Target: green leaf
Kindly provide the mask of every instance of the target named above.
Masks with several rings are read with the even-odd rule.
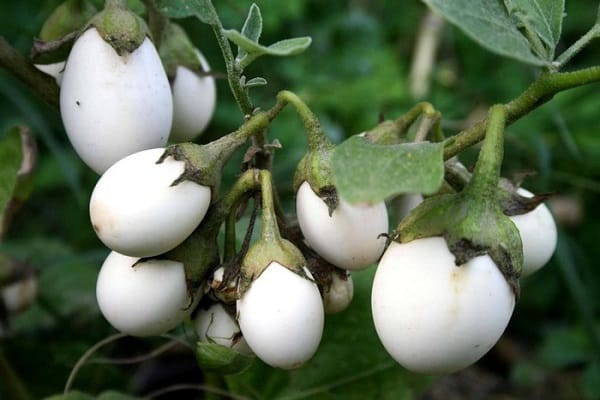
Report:
[[[210,1],[211,0],[157,0],[157,6],[160,11],[170,18],[183,18],[193,16],[195,16],[204,23],[212,25],[218,23],[218,17]]]
[[[260,9],[254,2],[250,8],[246,19],[244,24],[242,28],[241,34],[250,40],[257,43],[259,42],[259,39],[262,32],[262,27],[263,23],[261,14]],[[246,52],[243,48],[238,46],[238,53],[237,58],[241,59],[246,56]]]
[[[309,37],[301,37],[283,40],[275,43],[267,47],[253,41],[234,29],[224,30],[223,32],[228,39],[234,43],[248,55],[238,61],[246,66],[253,60],[263,55],[280,56],[287,56],[299,54],[305,50],[310,46],[312,39]]]
[[[196,348],[196,358],[199,365],[203,370],[208,370],[226,375],[239,373],[247,369],[252,363],[256,357],[243,354],[235,350],[225,346],[214,343],[203,342],[199,341]]]
[[[22,160],[22,149],[20,128],[14,127],[9,130],[0,142],[0,238],[5,228],[4,223],[4,214],[8,203],[11,199],[17,183],[17,174],[21,166]]]
[[[372,144],[362,137],[358,136],[353,136],[335,148],[333,156],[333,163],[334,181],[339,195],[344,199],[352,203],[374,203],[382,201],[391,196],[402,193],[415,193],[432,194],[438,190],[442,182],[444,174],[443,153],[443,144],[426,142],[416,143],[406,143],[394,145],[382,145]]]
[[[518,19],[532,28],[540,39],[545,43],[549,50],[549,59],[552,60],[555,49],[560,39],[562,28],[562,21],[564,16],[565,0],[505,0],[505,4],[511,14],[515,15]]]
[[[267,80],[261,77],[255,77],[246,82],[245,82],[244,86],[247,88],[249,88],[263,86],[267,85]]]
[[[516,21],[509,14],[500,1],[478,0],[423,0],[430,8],[439,13],[447,20],[461,29],[465,34],[485,48],[498,54],[518,60],[522,62],[538,66],[548,65],[549,61],[536,56],[532,51],[531,45],[527,38],[522,34]]]

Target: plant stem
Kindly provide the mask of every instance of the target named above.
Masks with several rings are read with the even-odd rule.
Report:
[[[573,44],[567,49],[553,62],[553,66],[556,70],[560,69],[586,46],[593,40],[600,36],[600,23],[596,22],[588,32],[587,32]]]
[[[306,104],[294,93],[286,90],[285,90],[279,92],[277,95],[277,102],[283,104],[292,104],[301,118],[307,135],[309,150],[316,151],[325,148],[331,148],[332,144],[326,136],[322,128],[318,119]]]
[[[504,151],[504,133],[506,117],[505,107],[502,105],[494,105],[490,109],[485,137],[471,180],[465,189],[476,194],[487,193],[486,198],[492,198],[497,192],[497,188],[500,177],[501,168]]]
[[[259,177],[261,188],[262,207],[261,220],[261,240],[268,242],[272,242],[279,241],[281,238],[277,223],[277,219],[275,211],[271,175],[268,170],[261,170],[259,173]]]
[[[556,73],[547,73],[543,74],[526,89],[523,93],[513,100],[503,106],[506,108],[506,126],[508,126],[533,110],[552,99],[555,94],[561,91],[600,81],[600,66],[592,67],[572,72]],[[444,150],[444,159],[448,159],[458,154],[467,148],[477,143],[483,139],[488,120],[487,118],[469,128],[446,140],[446,146]]]
[[[207,5],[210,7],[212,12],[215,16],[215,23],[211,25],[215,34],[219,46],[223,55],[226,67],[229,85],[233,95],[240,109],[245,116],[251,115],[254,109],[250,99],[248,93],[241,83],[241,71],[236,64],[230,44],[224,33],[224,29],[221,23],[212,1],[206,1]]]
[[[28,400],[32,398],[28,392],[26,387],[7,360],[1,347],[0,348],[0,379],[7,391],[9,397],[15,400]]]
[[[169,21],[163,14],[158,11],[155,0],[142,0],[146,8],[148,16],[148,25],[153,38],[153,41],[156,48],[159,49],[161,44],[163,33]]]
[[[216,155],[215,163],[220,164],[220,169],[236,150],[251,137],[261,136],[261,135],[268,126],[270,122],[266,113],[261,112],[254,115],[235,131],[212,142],[203,146],[212,148],[212,154]]]
[[[3,36],[0,36],[0,67],[5,69],[22,82],[30,89],[34,92],[47,103],[57,110],[59,109],[59,88],[54,78],[38,70],[27,58],[22,55],[5,40]]]

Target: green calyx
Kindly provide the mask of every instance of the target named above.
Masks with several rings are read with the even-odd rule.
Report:
[[[212,199],[216,199],[220,185],[222,168],[237,149],[246,142],[248,138],[264,130],[268,126],[269,121],[265,113],[256,113],[237,130],[206,145],[199,145],[192,143],[182,143],[169,146],[156,163],[162,163],[168,156],[185,163],[184,172],[171,184],[174,186],[186,180],[211,188]]]
[[[171,80],[176,76],[177,67],[181,66],[195,72],[204,73],[209,71],[204,71],[196,53],[195,47],[183,29],[178,25],[174,23],[168,23],[165,27],[163,31],[162,37],[160,42],[159,53],[167,74]]]
[[[517,192],[520,185],[505,178],[500,178],[497,189],[498,201],[502,210],[505,215],[510,216],[525,214],[535,209],[548,198],[553,195],[550,193],[537,194],[532,197],[526,197],[521,195]],[[472,175],[465,166],[453,158],[447,161],[445,165],[446,172],[445,176],[448,183],[456,190],[461,190],[466,187],[470,180]]]
[[[70,33],[78,30],[86,24],[93,15],[97,13],[97,9],[88,0],[66,0],[55,9],[46,20],[43,25],[39,34],[39,39],[46,41],[50,41],[59,39]]]
[[[97,29],[101,37],[114,48],[117,54],[121,56],[132,52],[137,49],[150,34],[149,30],[144,20],[128,9],[124,0],[107,0],[104,10],[94,16],[88,24],[88,28],[93,26]]]
[[[518,230],[514,224],[504,212],[499,201],[498,188],[500,169],[503,154],[504,106],[494,106],[491,110],[486,137],[473,176],[463,190],[457,193],[434,196],[426,199],[401,222],[397,229],[393,239],[403,243],[422,238],[434,236],[443,236],[455,258],[455,264],[459,266],[480,255],[489,255],[496,264],[513,290],[518,296],[518,278],[521,272],[523,262],[522,245]]]
[[[311,188],[325,203],[328,207],[330,216],[339,204],[339,198],[333,182],[332,159],[334,145],[329,145],[316,150],[309,150],[299,163],[296,170],[294,178],[294,189],[296,193],[303,182],[308,182]]]
[[[82,29],[97,11],[95,7],[87,0],[66,0],[57,7],[46,20],[39,34],[39,38],[35,38],[31,53],[32,61],[37,64],[49,64],[64,61],[68,56],[74,42]]]
[[[253,281],[259,277],[262,273],[271,263],[276,262],[301,276],[305,277],[304,267],[306,267],[307,263],[301,251],[291,242],[282,238],[277,223],[277,218],[275,213],[271,178],[271,174],[266,170],[261,170],[259,177],[261,192],[262,211],[261,216],[261,230],[260,239],[251,246],[242,262],[240,284],[238,288],[238,295],[240,298]]]
[[[297,191],[300,186],[304,181],[308,182],[312,189],[328,206],[330,215],[333,213],[339,202],[337,191],[333,183],[332,157],[335,146],[331,143],[325,134],[316,115],[309,108],[297,95],[290,91],[280,91],[277,96],[278,103],[287,104],[291,104],[295,109],[301,118],[307,137],[309,150],[298,164],[293,181],[294,190]]]
[[[173,260],[183,263],[188,291],[192,297],[205,281],[209,273],[214,270],[221,264],[220,259],[217,240],[220,228],[227,217],[238,204],[243,197],[257,188],[258,184],[255,170],[247,170],[223,197],[211,205],[206,216],[200,224],[188,238],[174,249],[156,258],[161,258]]]

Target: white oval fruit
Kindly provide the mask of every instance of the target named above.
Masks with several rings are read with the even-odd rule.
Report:
[[[35,67],[39,70],[55,78],[56,82],[57,82],[58,86],[61,86],[62,78],[65,65],[65,61],[61,61],[56,63],[46,64],[35,64]]]
[[[5,307],[8,312],[15,313],[25,310],[35,301],[38,289],[37,282],[37,278],[33,275],[31,275],[22,280],[17,281],[2,288],[0,288],[0,296]]]
[[[115,328],[121,332],[129,335],[142,337],[164,334],[178,325],[190,314],[193,308],[192,301],[187,290],[183,263],[167,260],[148,260],[136,264],[139,258],[125,256],[113,251],[104,261],[97,280],[96,295],[100,310],[108,322]]]
[[[299,225],[307,242],[319,255],[332,264],[342,269],[353,270],[363,269],[377,261],[384,249],[386,238],[379,235],[388,233],[388,215],[384,201],[371,206],[351,205],[342,199],[330,218],[327,205],[312,189],[308,182],[303,182],[297,191],[296,208]]]
[[[60,106],[63,123],[68,136],[77,153],[87,165],[100,174],[117,161],[130,154],[146,149],[164,146],[167,142],[172,121],[173,106],[170,85],[154,45],[148,38],[132,53],[119,56],[111,46],[103,40],[95,28],[90,28],[77,39],[67,60],[61,85],[60,98]]]
[[[217,344],[231,348],[243,354],[249,355],[253,354],[246,341],[242,335],[238,324],[235,320],[225,309],[221,303],[215,303],[207,309],[201,309],[198,314],[195,320],[195,329],[200,341],[207,342],[210,340]]]
[[[381,341],[390,355],[405,368],[417,372],[431,374],[446,374],[465,368],[479,359],[491,349],[501,336],[508,323],[515,305],[514,293],[499,270],[489,256],[478,256],[463,265],[457,267],[444,239],[440,237],[432,237],[401,244],[392,242],[380,261],[374,279],[372,291],[372,311],[376,330]]]
[[[271,262],[268,266],[237,302],[238,320],[242,332],[249,346],[260,359],[271,366],[286,369],[297,368],[311,358],[316,351],[321,339],[324,322],[323,304],[317,286],[314,282],[300,276],[276,262]]]
[[[555,250],[557,242],[557,228],[553,216],[546,205],[540,204],[533,210],[524,214],[511,216],[510,218],[519,230],[523,247],[523,268],[521,276],[524,277],[532,274],[545,265],[551,258]],[[517,193],[525,197],[533,197],[532,193],[522,188],[518,188]]]
[[[194,72],[185,67],[179,66],[177,68],[175,77],[172,83],[173,105],[173,122],[170,136],[170,140],[177,142],[181,142],[192,141],[204,131],[212,118],[215,109],[216,99],[216,86],[214,77],[210,76],[200,77]],[[196,52],[204,73],[210,71],[210,66],[202,54],[198,50]]]
[[[353,283],[352,276],[348,273],[345,280],[341,278],[337,273],[332,273],[332,281],[328,291],[323,293],[323,301],[324,309],[327,314],[333,314],[338,313],[347,309],[351,302],[353,297]]]
[[[101,241],[108,247],[122,254],[137,257],[151,257],[171,250],[187,238],[202,220],[210,204],[211,188],[186,180],[174,186],[170,186],[184,171],[185,163],[168,157],[160,164],[155,163],[164,152],[165,148],[157,148],[143,151],[133,154],[117,162],[101,176],[92,193],[90,203],[90,216],[93,227]]]

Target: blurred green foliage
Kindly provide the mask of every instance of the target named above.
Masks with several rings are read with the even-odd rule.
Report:
[[[537,174],[526,179],[525,186],[535,192],[557,192],[579,215],[560,215],[562,240],[555,256],[546,268],[522,282],[521,298],[502,343],[479,363],[507,382],[509,393],[527,397],[558,376],[567,388],[547,392],[546,399],[568,393],[584,398],[600,398],[600,334],[598,328],[600,279],[598,238],[600,234],[600,132],[598,84],[559,94],[552,101],[509,128],[506,147],[505,176],[534,170]],[[57,112],[41,102],[18,81],[0,69],[0,135],[15,124],[29,125],[40,149],[33,194],[14,221],[0,250],[29,262],[39,274],[39,298],[29,310],[12,318],[10,330],[0,337],[0,344],[8,360],[36,399],[60,392],[72,367],[86,349],[113,331],[100,315],[95,302],[94,288],[97,271],[108,252],[96,237],[89,222],[87,203],[97,176],[80,162],[69,144]],[[414,103],[408,84],[410,65],[419,23],[427,8],[419,2],[371,1],[258,0],[264,18],[263,43],[271,43],[283,37],[311,35],[314,43],[304,55],[284,59],[262,58],[249,68],[247,77],[264,76],[270,85],[252,91],[256,105],[265,109],[273,105],[276,92],[285,88],[297,92],[320,118],[329,137],[336,142],[374,126],[382,114],[389,118],[398,117]],[[432,381],[407,374],[385,354],[374,333],[369,308],[371,270],[355,275],[356,297],[350,310],[326,320],[326,332],[318,355],[302,369],[291,373],[271,370],[258,362],[245,374],[224,379],[232,391],[254,398],[312,398],[317,399],[414,398]],[[449,25],[443,31],[427,99],[443,113],[445,131],[454,133],[493,103],[509,101],[526,88],[537,72],[532,68],[487,52]],[[286,209],[293,211],[292,175],[307,146],[300,120],[288,109],[274,122],[269,138],[278,139],[284,147],[275,154],[274,178]],[[28,53],[34,37],[58,1],[21,0],[0,3],[0,34],[24,54]],[[108,364],[84,366],[74,387],[92,394],[112,389],[130,393],[140,390],[149,362],[130,367]],[[212,124],[200,139],[203,143],[235,129],[243,119],[223,79],[218,84],[218,107]],[[558,54],[593,25],[597,3],[569,0]],[[216,71],[225,71],[212,30],[192,18],[180,21]],[[215,1],[225,27],[241,29],[250,1]],[[142,353],[156,346],[156,341],[129,340],[112,345],[101,353],[119,357]],[[594,43],[571,62],[567,69],[575,69],[599,63],[600,43]],[[230,184],[239,170],[240,155],[226,167],[225,185]],[[188,382],[214,384],[216,378],[196,372]],[[468,165],[473,163],[475,152],[470,150],[460,157]],[[0,399],[8,396],[0,387]]]

